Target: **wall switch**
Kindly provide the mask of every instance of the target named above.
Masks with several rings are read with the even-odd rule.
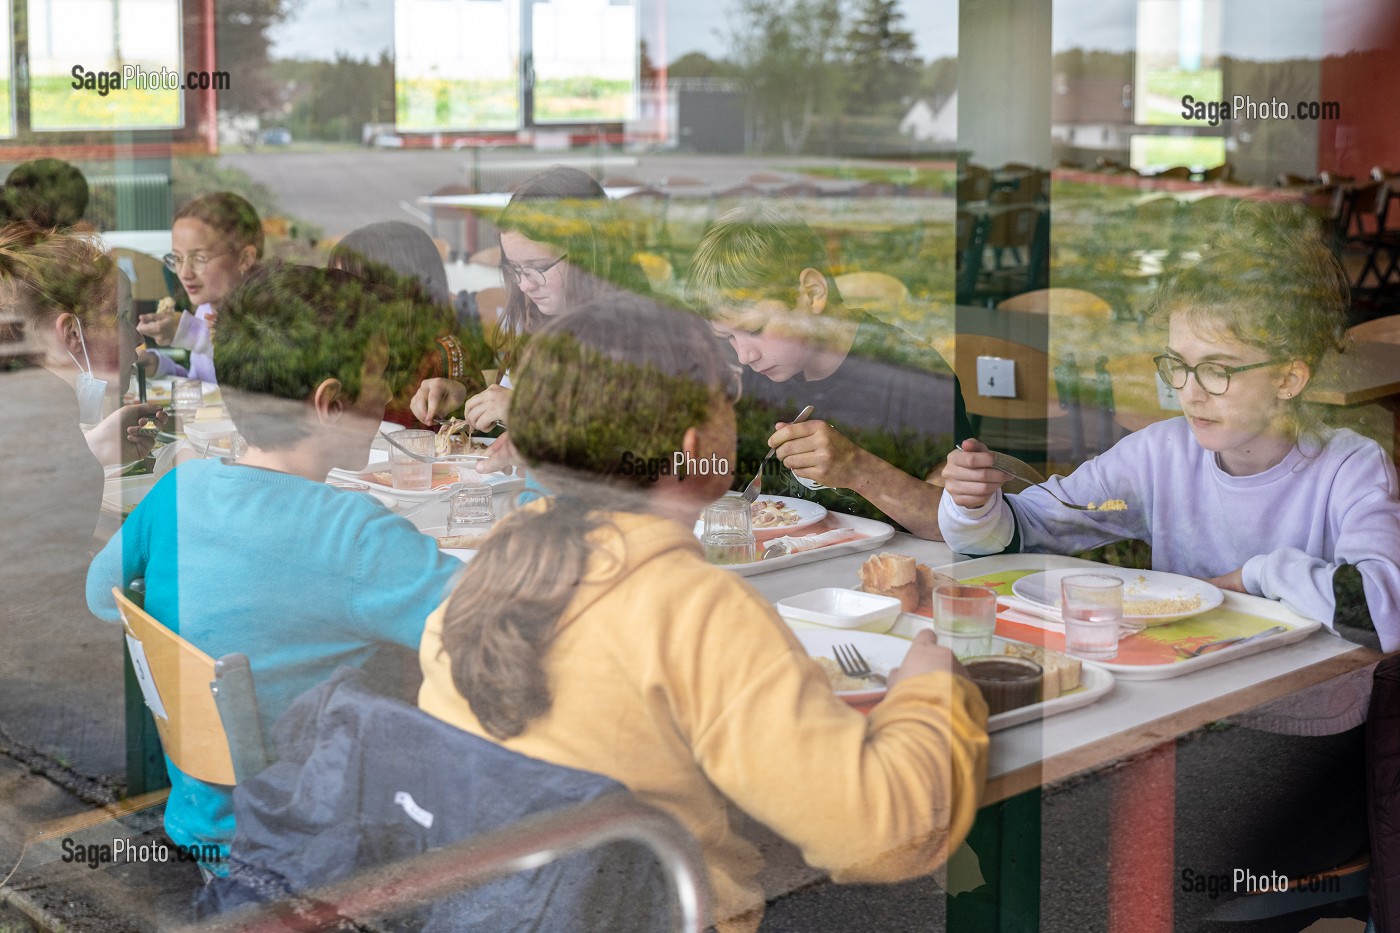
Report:
[[[978,356],[977,361],[977,394],[984,397],[1016,398],[1015,360],[989,356]]]

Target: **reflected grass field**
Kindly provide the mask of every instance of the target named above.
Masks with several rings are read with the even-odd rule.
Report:
[[[72,76],[33,76],[30,91],[30,124],[34,130],[53,130],[69,128],[115,129],[137,127],[176,127],[181,125],[181,102],[184,91],[163,89],[155,90],[131,88],[111,91],[104,97],[94,90],[74,89]]]

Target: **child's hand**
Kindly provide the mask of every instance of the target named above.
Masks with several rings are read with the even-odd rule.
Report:
[[[1221,589],[1244,593],[1248,592],[1243,584],[1242,575],[1242,567],[1230,573],[1209,579],[1205,581]]]
[[[438,417],[449,413],[462,405],[467,398],[467,388],[454,380],[443,378],[430,378],[422,382],[410,403],[411,412],[424,424],[433,424]]]
[[[502,433],[487,449],[487,457],[476,464],[476,469],[479,473],[486,474],[507,470],[513,466],[524,466],[525,464],[511,441],[508,433]]]
[[[827,423],[822,421],[809,421],[799,424],[777,423],[775,432],[768,441],[769,446],[777,449],[776,455],[787,468],[805,478],[833,488],[855,488],[860,476],[860,465],[865,452]]]
[[[946,493],[951,496],[956,504],[966,509],[975,509],[985,505],[1010,478],[1007,474],[992,467],[994,457],[987,447],[976,439],[967,439],[961,446],[950,453],[942,473],[942,477]]]
[[[941,671],[950,672],[963,677],[968,677],[967,673],[958,662],[952,652],[939,644],[933,630],[926,629],[919,632],[911,644],[902,663],[887,675],[887,685],[891,689],[903,679],[921,674]]]
[[[464,418],[474,429],[483,431],[492,429],[497,423],[506,423],[512,391],[500,385],[491,385],[465,402]]]
[[[137,331],[162,346],[169,346],[173,340],[179,325],[180,317],[179,312],[162,310],[152,313],[141,314],[136,327]]]

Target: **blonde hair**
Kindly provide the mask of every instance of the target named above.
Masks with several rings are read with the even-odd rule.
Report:
[[[0,306],[20,316],[32,330],[44,330],[63,313],[71,313],[85,325],[93,323],[100,315],[115,316],[117,308],[117,285],[116,268],[110,256],[89,238],[53,229],[44,229],[27,220],[0,227],[0,282],[5,286],[0,293]]]

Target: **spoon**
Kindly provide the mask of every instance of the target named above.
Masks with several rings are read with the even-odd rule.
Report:
[[[769,448],[768,452],[760,463],[757,473],[744,489],[741,495],[743,499],[751,504],[756,500],[761,491],[761,479],[764,465],[776,454],[776,448]],[[808,405],[798,414],[790,424],[798,424],[807,421],[814,412],[814,406]]]

